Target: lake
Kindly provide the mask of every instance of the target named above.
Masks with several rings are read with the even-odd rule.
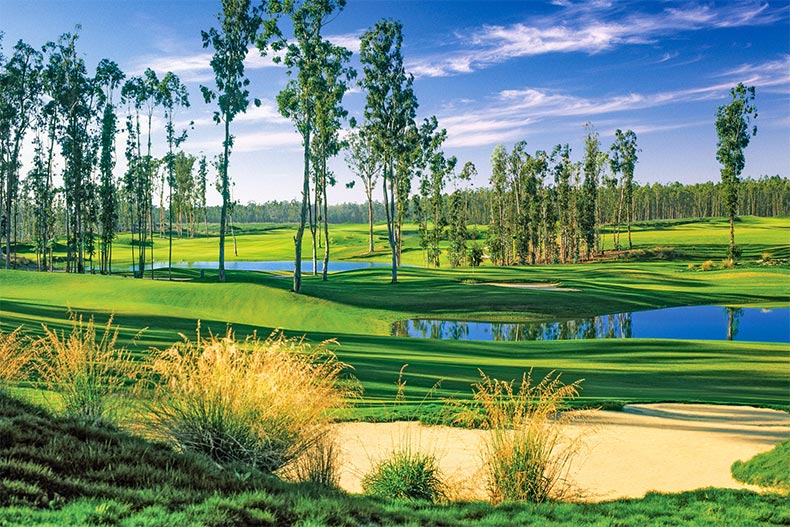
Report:
[[[393,326],[393,336],[455,340],[483,340],[506,341],[594,339],[609,338],[652,338],[698,340],[727,340],[790,343],[790,308],[734,308],[719,306],[690,306],[606,315],[588,318],[552,322],[506,323],[413,319],[396,322]]]
[[[293,271],[294,261],[225,261],[225,270],[252,271]],[[388,267],[392,264],[373,262],[351,262],[345,261],[339,262],[329,261],[329,272],[337,272],[378,267]],[[218,269],[218,264],[215,260],[206,262],[180,263],[174,263],[172,268],[211,269]],[[311,273],[313,268],[311,260],[302,261],[302,274]],[[154,269],[167,269],[167,262],[155,262]],[[318,273],[322,271],[322,262],[318,261]],[[146,271],[150,273],[150,263],[146,263]],[[132,272],[135,268],[128,268]]]

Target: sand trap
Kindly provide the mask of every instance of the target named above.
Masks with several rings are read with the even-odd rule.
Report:
[[[547,291],[578,291],[580,289],[560,287],[555,284],[547,283],[482,283],[482,285],[487,285],[501,287]]]
[[[777,443],[790,438],[790,415],[784,412],[746,407],[703,405],[657,404],[625,406],[625,412],[583,411],[582,420],[568,426],[568,437],[582,436],[582,446],[572,465],[571,474],[576,499],[598,501],[629,497],[639,498],[649,491],[678,492],[711,486],[723,488],[754,488],[735,481],[730,475],[730,465],[737,460],[745,460],[770,449]],[[480,442],[487,432],[438,426],[425,426],[412,422],[390,423],[345,423],[337,425],[342,453],[341,487],[351,492],[361,492],[360,480],[373,464],[395,448],[411,442],[413,448],[436,454],[442,468],[461,497],[485,499],[484,484],[481,472]]]

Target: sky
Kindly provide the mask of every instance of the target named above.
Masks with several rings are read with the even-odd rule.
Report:
[[[786,0],[671,1],[581,1],[349,0],[345,8],[325,29],[325,37],[353,51],[352,65],[362,74],[358,56],[360,35],[383,17],[402,21],[404,28],[403,55],[406,69],[415,76],[414,87],[419,103],[418,120],[434,115],[447,133],[444,151],[458,158],[458,167],[471,160],[480,172],[474,187],[488,185],[491,152],[498,143],[510,150],[515,142],[526,140],[528,151],[551,150],[555,144],[570,143],[576,161],[583,156],[584,124],[590,122],[599,133],[603,148],[608,149],[617,128],[635,130],[641,150],[635,176],[639,183],[719,181],[714,121],[716,109],[730,100],[729,89],[740,82],[757,87],[758,132],[746,151],[745,176],[790,175],[790,2]],[[140,75],[149,66],[160,76],[172,70],[189,88],[191,106],[176,112],[176,122],[183,128],[194,122],[183,150],[212,157],[220,151],[224,131],[211,120],[215,108],[202,100],[200,85],[216,87],[209,63],[213,51],[202,47],[200,32],[217,26],[220,0],[0,0],[0,28],[5,55],[20,38],[37,48],[80,25],[78,46],[91,72],[103,57],[117,62],[127,76]],[[302,155],[300,136],[277,109],[276,96],[288,80],[286,69],[252,48],[245,63],[252,95],[263,103],[236,118],[230,129],[236,139],[229,170],[235,184],[233,197],[240,202],[298,199],[301,191]],[[346,168],[342,154],[329,163],[339,182],[328,194],[329,203],[365,201],[362,185],[345,188],[356,177]],[[366,95],[355,85],[343,100],[350,115],[361,121]],[[165,136],[161,113],[154,126],[155,156],[164,154]],[[122,134],[118,140],[118,171],[124,170]],[[211,192],[209,203],[220,204],[220,194]]]

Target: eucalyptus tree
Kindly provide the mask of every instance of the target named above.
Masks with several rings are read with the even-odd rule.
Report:
[[[213,113],[215,123],[224,125],[223,153],[221,157],[219,184],[222,201],[220,221],[219,259],[219,282],[225,282],[225,235],[230,197],[230,182],[228,172],[228,165],[234,137],[230,134],[230,124],[239,113],[246,112],[250,102],[248,88],[249,82],[244,73],[244,63],[249,47],[254,41],[262,21],[258,9],[251,6],[250,0],[222,0],[223,11],[217,15],[220,28],[211,28],[208,32],[200,31],[204,48],[211,46],[214,50],[211,65],[214,73],[217,92],[203,85],[200,88],[206,103],[217,102],[219,110]],[[261,103],[255,99],[256,106]]]
[[[173,191],[176,186],[176,161],[174,149],[180,146],[186,139],[186,129],[177,135],[173,121],[173,117],[177,107],[189,107],[188,91],[177,75],[168,71],[157,86],[158,96],[165,113],[166,127],[165,125],[168,150],[165,159],[168,189],[169,230],[168,246],[168,279],[172,280],[172,247],[173,225]]]
[[[195,207],[202,212],[205,231],[205,235],[208,236],[208,224],[207,220],[208,213],[206,196],[207,186],[207,174],[208,176],[207,160],[205,155],[201,154],[198,164],[197,176],[195,182],[196,189],[195,196]]]
[[[738,203],[739,177],[745,165],[744,149],[749,145],[751,137],[757,134],[757,127],[752,125],[752,121],[757,119],[757,110],[754,103],[755,95],[755,88],[740,83],[730,90],[731,99],[730,103],[718,107],[716,114],[716,129],[718,137],[716,156],[718,162],[722,165],[721,172],[721,178],[723,186],[723,198],[725,212],[729,218],[730,228],[730,240],[728,252],[728,257],[734,259],[739,255],[734,240],[734,219],[738,212]]]
[[[67,270],[84,273],[86,233],[90,231],[89,216],[93,213],[89,202],[93,195],[90,177],[96,158],[95,138],[90,126],[93,118],[98,97],[94,79],[87,75],[84,59],[78,53],[76,48],[77,34],[67,33],[58,38],[57,43],[49,42],[44,47],[48,60],[44,74],[51,91],[49,94],[58,107],[58,114],[62,121],[59,130],[58,139],[65,164],[63,174],[63,187],[65,202],[65,215],[67,243]]]
[[[381,166],[375,153],[369,130],[364,127],[360,127],[351,131],[348,137],[345,158],[346,164],[357,177],[362,181],[367,201],[368,209],[369,240],[368,253],[372,253],[374,249],[373,227],[374,223],[373,210],[373,192],[381,172]]]
[[[197,158],[180,151],[174,155],[174,182],[172,205],[178,225],[177,230],[179,238],[183,236],[183,231],[188,224],[190,236],[194,238],[196,215],[199,205],[195,205],[200,201],[196,197],[196,182],[193,169]]]
[[[302,206],[299,225],[294,239],[295,251],[293,291],[299,293],[301,288],[302,241],[307,220],[310,197],[310,181],[312,156],[311,141],[321,125],[324,140],[329,142],[336,133],[336,121],[345,112],[340,105],[350,70],[345,66],[350,56],[349,52],[324,40],[322,34],[323,29],[345,6],[346,0],[271,0],[267,3],[269,12],[273,17],[288,16],[292,23],[293,41],[287,41],[277,24],[271,22],[266,24],[264,34],[256,41],[259,49],[264,50],[268,45],[276,52],[282,52],[274,57],[275,62],[282,62],[286,67],[291,78],[284,89],[277,96],[279,110],[282,115],[292,120],[297,131],[302,136],[303,150]],[[328,153],[324,150],[319,156],[322,160]],[[319,191],[316,187],[316,199]]]
[[[495,147],[490,159],[492,173],[489,179],[492,187],[492,193],[491,215],[488,242],[491,260],[497,265],[506,265],[510,264],[511,244],[511,236],[507,217],[508,213],[508,154],[504,145],[500,144]]]
[[[99,161],[100,181],[98,189],[101,203],[99,222],[101,231],[100,264],[101,273],[111,273],[112,257],[112,243],[115,237],[118,219],[118,206],[117,187],[113,174],[116,162],[115,155],[115,139],[117,132],[117,121],[116,108],[114,102],[114,93],[126,76],[116,63],[107,59],[102,59],[98,65],[95,78],[97,87],[100,91],[101,101],[104,107],[101,122],[101,149]]]
[[[556,200],[557,220],[559,224],[559,259],[561,263],[567,263],[573,256],[577,246],[576,242],[577,236],[573,178],[574,174],[574,167],[571,161],[571,150],[568,144],[563,145],[557,144],[553,150],[550,159],[553,165],[554,186],[556,190]]]
[[[6,269],[10,267],[12,228],[14,222],[15,212],[14,208],[18,197],[21,164],[20,157],[25,136],[35,120],[42,103],[42,81],[43,60],[41,52],[20,40],[14,47],[11,55],[0,71],[0,187],[2,191],[3,214],[0,223],[2,227],[2,238],[5,242],[4,252]]]
[[[453,174],[457,160],[454,156],[447,158],[441,148],[447,134],[446,129],[438,129],[438,123],[435,116],[425,120],[420,129],[420,133],[422,140],[425,171],[423,181],[427,191],[429,210],[431,217],[433,230],[427,236],[428,241],[427,248],[428,265],[440,267],[440,250],[439,245],[446,222],[443,203],[444,198],[443,192],[449,177]]]
[[[55,233],[54,234],[55,221],[54,208],[55,192],[53,187],[51,166],[48,160],[52,159],[47,154],[47,150],[41,137],[41,129],[33,139],[34,153],[32,166],[27,179],[31,187],[32,195],[33,219],[33,238],[36,255],[37,269],[40,271],[52,269],[52,262],[51,253],[53,249]]]
[[[586,258],[590,259],[592,253],[595,248],[598,237],[597,229],[598,189],[603,166],[604,158],[600,149],[600,142],[598,132],[593,129],[591,124],[587,123],[585,127],[586,131],[585,142],[585,151],[583,163],[584,179],[581,191],[579,207],[579,227],[581,236],[586,245]]]
[[[454,190],[450,198],[449,227],[449,237],[448,257],[451,267],[457,267],[463,265],[467,262],[467,250],[468,232],[467,228],[468,214],[468,189],[464,187],[477,177],[477,170],[473,162],[467,161],[457,176],[453,178]]]
[[[637,135],[631,130],[622,131],[618,128],[615,132],[615,142],[611,145],[610,166],[613,174],[622,173],[621,194],[618,206],[617,220],[618,228],[621,221],[621,217],[623,206],[626,210],[626,216],[629,250],[633,248],[631,234],[631,224],[633,220],[634,206],[633,196],[634,186],[634,172],[638,158]],[[616,245],[619,246],[619,235]]]
[[[150,184],[147,180],[143,162],[141,142],[142,136],[140,119],[142,106],[146,96],[146,86],[140,76],[128,79],[124,84],[121,91],[122,100],[127,106],[127,113],[125,125],[126,137],[125,154],[127,166],[124,176],[123,186],[130,216],[130,228],[131,240],[130,247],[133,266],[139,265],[139,269],[133,273],[141,278],[144,269],[145,255],[143,240],[147,229],[147,206]],[[135,244],[139,252],[139,261],[135,254]],[[135,231],[137,235],[137,245],[135,241]]]
[[[404,190],[409,186],[410,170],[403,161],[410,149],[406,140],[409,130],[415,128],[414,121],[417,105],[417,100],[413,90],[413,76],[406,73],[401,52],[402,40],[402,23],[391,20],[381,20],[361,36],[360,59],[363,65],[364,76],[359,83],[366,92],[366,103],[364,111],[365,125],[382,168],[382,185],[389,243],[392,255],[392,283],[397,283],[398,253],[401,235],[398,210],[403,209],[409,195],[404,196]]]

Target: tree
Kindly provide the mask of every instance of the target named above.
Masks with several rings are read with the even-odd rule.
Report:
[[[579,226],[582,238],[586,245],[586,258],[589,259],[596,245],[597,235],[597,215],[598,187],[605,154],[600,151],[600,144],[598,132],[593,129],[591,124],[587,123],[585,127],[586,131],[585,142],[585,152],[583,164],[584,177],[579,208]]]
[[[414,119],[417,106],[417,101],[413,91],[413,76],[406,73],[401,52],[402,40],[402,23],[390,20],[381,20],[361,36],[360,54],[364,75],[359,84],[367,93],[364,113],[366,130],[370,130],[370,138],[382,168],[382,186],[389,244],[392,256],[392,283],[397,283],[398,251],[400,244],[399,218],[405,205],[404,192],[409,186],[410,167],[404,162],[410,149],[406,141],[409,130],[414,128]]]
[[[323,147],[319,146],[319,173],[326,175],[324,163],[327,155],[327,147],[338,150],[327,143],[336,135],[337,119],[345,114],[339,103],[346,89],[344,78],[348,78],[350,71],[344,65],[351,55],[348,51],[323,39],[322,30],[336,11],[341,11],[345,6],[345,0],[271,0],[268,5],[271,16],[288,15],[292,21],[294,40],[289,43],[275,23],[267,24],[266,30],[257,43],[259,49],[265,49],[269,41],[274,51],[284,51],[284,56],[275,56],[274,61],[284,63],[291,78],[286,86],[278,95],[277,100],[280,113],[293,121],[298,133],[302,136],[303,153],[302,208],[296,235],[294,239],[295,251],[293,292],[301,292],[301,261],[302,241],[307,220],[310,197],[310,181],[312,156],[311,143],[314,134],[320,130]],[[317,220],[317,206],[311,220],[311,232],[315,229],[313,222]],[[325,189],[315,188],[317,203],[320,191],[322,196]],[[329,254],[325,249],[325,261]]]
[[[511,262],[509,258],[510,250],[510,241],[511,237],[508,229],[507,214],[507,168],[508,154],[506,148],[500,144],[495,147],[490,159],[492,172],[489,180],[492,186],[490,227],[488,242],[491,260],[495,265],[507,265]]]
[[[368,206],[369,242],[368,253],[372,253],[374,249],[373,226],[373,192],[381,171],[381,166],[375,154],[370,136],[370,131],[362,126],[349,134],[345,158],[346,163],[351,170],[363,183]]]
[[[633,219],[633,209],[634,171],[638,158],[637,135],[631,130],[622,131],[618,128],[615,132],[615,141],[610,147],[611,154],[610,159],[611,169],[613,174],[621,173],[623,175],[621,187],[621,198],[619,202],[617,218],[618,229],[621,222],[621,212],[624,205],[626,209],[628,240],[629,250],[633,248],[631,236],[631,223]]]
[[[450,226],[448,256],[451,267],[457,267],[463,265],[467,262],[467,246],[468,234],[467,227],[468,205],[467,199],[468,191],[463,185],[468,184],[477,176],[477,170],[474,164],[470,161],[464,165],[459,174],[454,180],[455,189],[451,197],[450,216],[449,220]]]
[[[11,257],[11,240],[14,211],[13,207],[16,202],[19,186],[19,171],[21,167],[20,156],[24,138],[35,118],[41,103],[42,89],[41,76],[43,67],[42,54],[21,40],[13,47],[13,53],[0,72],[0,185],[3,195],[3,212],[0,224],[2,228],[2,236],[5,240],[5,268],[9,269]]]
[[[168,198],[169,226],[168,279],[172,280],[172,262],[173,210],[173,191],[176,186],[176,162],[174,149],[181,145],[186,138],[186,130],[177,136],[173,121],[173,117],[176,107],[189,107],[188,93],[185,85],[183,85],[177,75],[167,72],[159,84],[158,89],[159,98],[165,111],[166,127],[166,133],[168,148],[165,161],[169,194]]]
[[[222,210],[220,220],[219,260],[219,282],[225,282],[225,237],[228,209],[230,202],[230,183],[228,173],[228,165],[234,137],[230,134],[230,124],[239,113],[246,112],[250,102],[247,88],[249,81],[244,75],[244,62],[250,45],[254,40],[261,23],[261,19],[256,9],[251,8],[250,0],[222,0],[223,11],[216,16],[221,28],[211,28],[208,32],[200,31],[204,48],[213,47],[215,51],[211,61],[211,65],[214,73],[217,92],[203,86],[199,87],[207,104],[216,100],[219,108],[214,114],[215,123],[224,125],[223,155],[221,156],[220,187],[222,198]],[[261,101],[255,100],[257,106]]]
[[[724,188],[724,207],[730,223],[730,239],[728,257],[734,259],[739,255],[734,240],[734,220],[738,210],[738,197],[739,177],[745,165],[745,159],[744,150],[749,144],[751,137],[757,134],[757,127],[752,125],[752,121],[757,119],[757,110],[754,103],[755,95],[755,88],[745,86],[740,83],[729,91],[732,99],[729,104],[719,106],[716,113],[716,129],[718,137],[716,157],[721,166],[721,178]]]
[[[100,95],[104,108],[101,123],[101,149],[99,163],[100,175],[99,194],[101,206],[100,218],[101,236],[101,246],[100,250],[101,258],[100,269],[102,273],[111,274],[112,256],[111,252],[118,218],[118,204],[116,184],[113,175],[115,164],[115,139],[117,132],[117,123],[116,110],[113,99],[114,91],[119,87],[125,76],[116,63],[104,58],[97,67],[96,78],[97,88],[101,89]]]

